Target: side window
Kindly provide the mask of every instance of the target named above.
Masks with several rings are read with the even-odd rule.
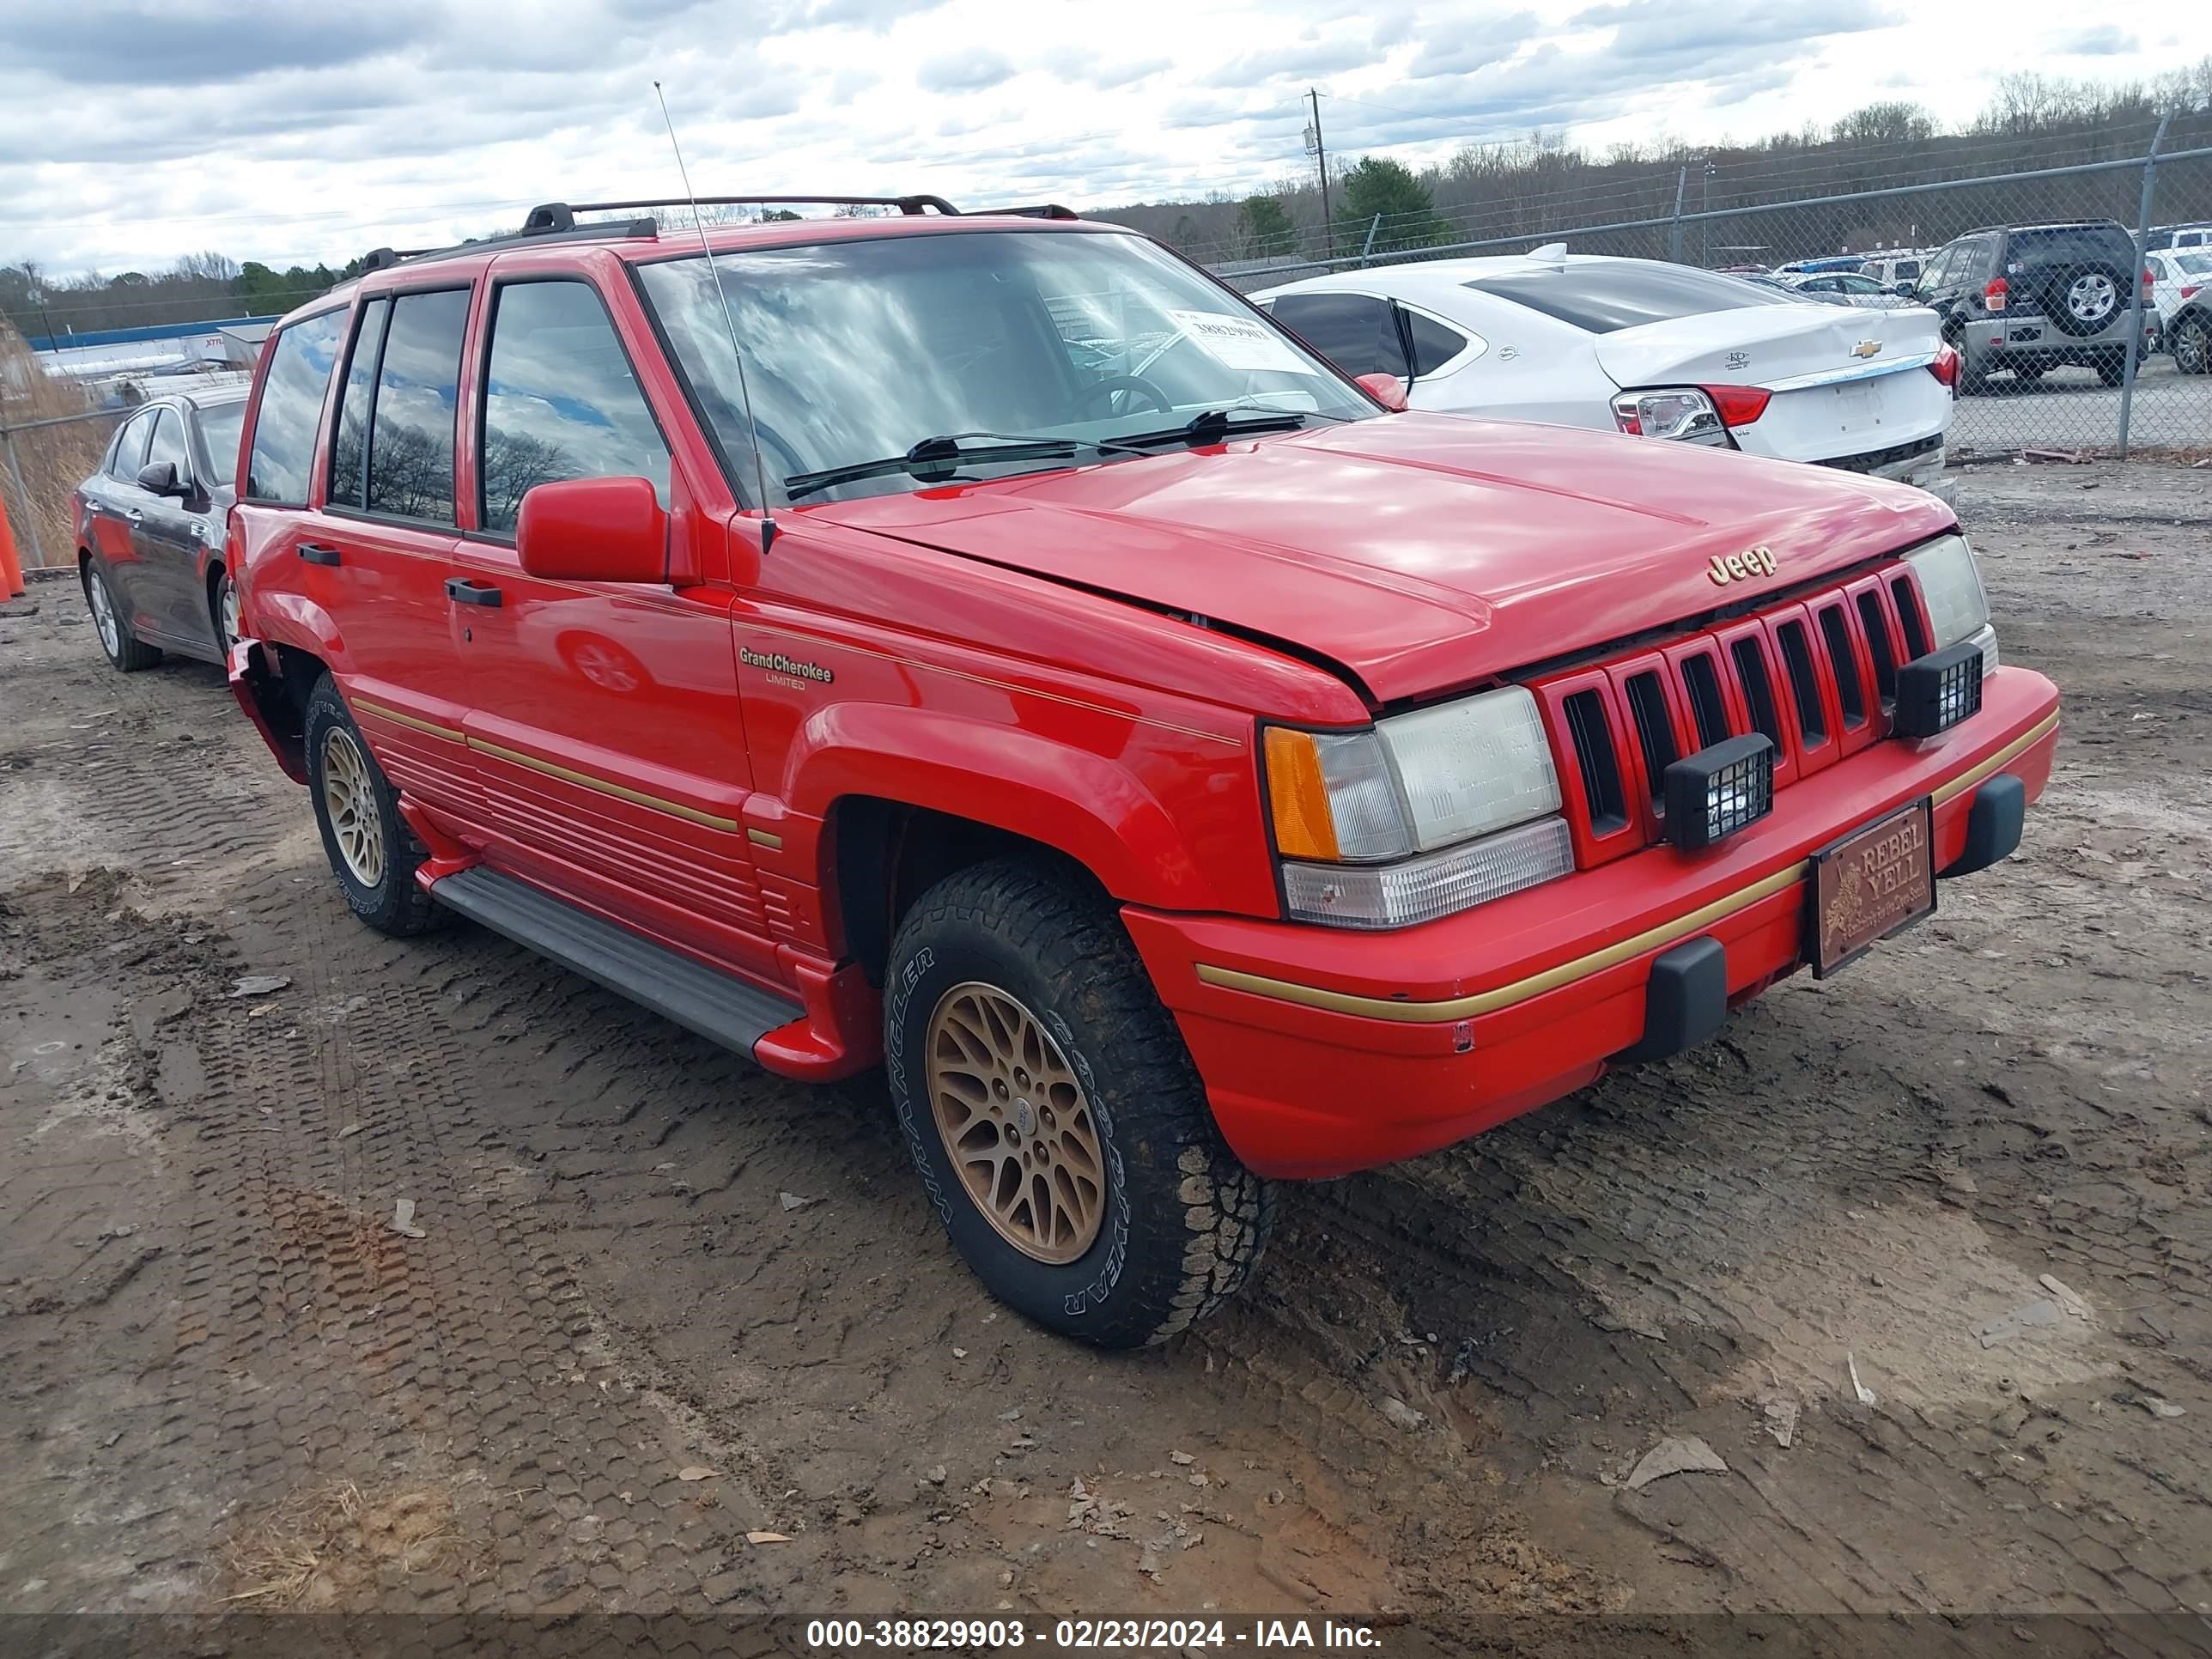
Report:
[[[1408,310],[1404,313],[1409,322],[1418,375],[1430,374],[1467,349],[1471,338],[1460,331],[1423,313]]]
[[[330,505],[360,509],[365,507],[367,435],[378,361],[383,347],[386,321],[391,307],[389,300],[377,299],[363,307],[349,360],[336,434],[332,445],[328,495]]]
[[[182,422],[173,409],[165,407],[160,410],[154,428],[145,465],[166,462],[172,464],[180,482],[191,481],[192,469]]]
[[[366,510],[445,526],[454,523],[454,459],[460,355],[470,296],[466,289],[398,295],[393,303],[376,380],[367,468]]]
[[[1404,373],[1385,302],[1370,296],[1342,294],[1296,294],[1277,296],[1273,315],[1346,374],[1353,376],[1379,372]]]
[[[143,461],[154,418],[154,411],[145,411],[133,416],[123,428],[118,435],[107,469],[109,475],[118,481],[133,483]]]
[[[480,477],[482,528],[511,532],[525,493],[540,483],[577,478],[641,477],[650,479],[664,507],[668,501],[669,452],[601,300],[592,286],[575,280],[507,283],[495,291],[486,382]]]
[[[314,316],[283,330],[276,337],[254,421],[246,482],[247,499],[294,506],[305,506],[322,404],[346,319],[346,312],[339,308]]]

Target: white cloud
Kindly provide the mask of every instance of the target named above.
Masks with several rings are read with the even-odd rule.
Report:
[[[58,272],[154,267],[204,247],[276,265],[343,260],[376,245],[416,246],[507,227],[536,201],[670,195],[677,183],[650,83],[660,78],[702,191],[940,192],[956,201],[1055,199],[1096,206],[1255,189],[1310,166],[1301,144],[1306,88],[1318,85],[1331,149],[1433,161],[1459,145],[1565,128],[1586,144],[1747,137],[1830,120],[1877,98],[1914,98],[1954,122],[1979,110],[2005,61],[1961,58],[1945,15],[1895,0],[1529,0],[1476,6],[1465,0],[1115,0],[1109,6],[1036,5],[1033,0],[321,0],[302,11],[252,0],[81,0],[62,8],[1,0],[9,14],[0,61],[0,263],[30,258]],[[2109,77],[2148,77],[2172,66],[2172,55],[2050,0],[2008,0],[2006,34]]]

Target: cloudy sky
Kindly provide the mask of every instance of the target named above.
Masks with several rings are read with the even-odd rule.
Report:
[[[1534,0],[1524,5],[1425,0],[172,0],[163,6],[0,0],[0,264],[31,258],[59,273],[155,267],[204,248],[274,264],[343,259],[375,246],[435,243],[506,225],[537,200],[674,194],[678,186],[650,82],[662,79],[702,192],[935,191],[958,201],[1053,198],[1094,207],[1219,189],[1242,195],[1302,167],[1305,89],[1316,85],[1332,152],[1382,151],[1416,165],[1464,143],[1564,127],[1589,144],[1759,137],[1887,97],[1917,100],[1952,122],[1979,110],[1996,75],[2018,68],[2105,79],[2152,76],[2212,50],[2212,26],[2199,0],[2112,9],[2112,24],[2057,0],[2003,0],[2002,29],[1960,32],[1958,10],[1912,0]]]

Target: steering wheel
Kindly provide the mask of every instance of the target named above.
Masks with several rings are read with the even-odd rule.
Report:
[[[1165,414],[1174,408],[1168,396],[1153,383],[1139,376],[1129,374],[1109,375],[1086,386],[1077,396],[1078,410],[1086,413],[1097,400],[1117,392],[1127,392],[1148,400],[1150,408]],[[1125,402],[1121,406],[1108,410],[1109,414],[1118,415],[1133,412],[1138,406]]]

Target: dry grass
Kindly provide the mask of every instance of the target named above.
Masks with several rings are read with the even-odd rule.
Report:
[[[75,557],[70,492],[96,465],[125,410],[67,424],[17,433],[13,441],[27,502],[19,496],[15,478],[0,452],[0,502],[4,502],[18,551],[24,566],[71,564]],[[88,412],[93,406],[77,385],[46,376],[20,336],[0,322],[0,426],[14,426],[29,421]]]
[[[260,1607],[331,1608],[358,1605],[373,1595],[389,1574],[441,1573],[471,1581],[488,1569],[489,1552],[463,1535],[451,1492],[436,1486],[404,1486],[372,1496],[351,1482],[332,1482],[289,1500],[272,1515],[234,1537],[224,1550],[224,1564],[237,1589],[222,1599]]]

